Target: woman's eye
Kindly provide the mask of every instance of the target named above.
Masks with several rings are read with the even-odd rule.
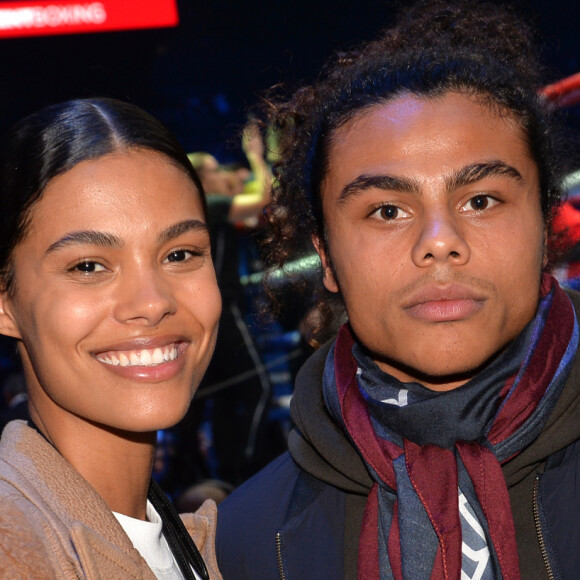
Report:
[[[385,221],[392,221],[398,219],[405,218],[409,216],[409,214],[396,205],[387,204],[378,208],[371,214]]]
[[[494,206],[498,203],[498,200],[489,195],[477,195],[469,200],[464,206],[461,207],[462,211],[481,211],[489,208]]]
[[[74,266],[73,270],[78,271],[84,273],[92,273],[104,271],[107,269],[103,265],[97,262],[93,261],[86,260],[80,262]]]

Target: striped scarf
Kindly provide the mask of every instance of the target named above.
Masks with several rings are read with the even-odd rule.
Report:
[[[402,383],[380,370],[356,342],[348,326],[342,327],[326,361],[323,386],[325,402],[332,415],[346,430],[365,462],[374,482],[367,500],[359,542],[358,577],[362,579],[431,580],[454,579],[474,577],[513,580],[520,579],[515,532],[508,493],[501,466],[533,441],[542,429],[566,381],[578,346],[578,325],[570,300],[551,276],[543,275],[540,302],[536,316],[516,340],[480,374],[459,388],[445,392],[434,392],[416,383]],[[482,570],[469,570],[465,546],[468,522],[472,522],[483,538],[483,549],[488,555]]]

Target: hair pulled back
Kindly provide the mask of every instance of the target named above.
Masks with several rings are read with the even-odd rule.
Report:
[[[175,138],[161,122],[135,105],[109,98],[89,98],[69,101],[50,106],[28,116],[17,123],[8,131],[0,144],[0,283],[3,290],[9,291],[13,288],[14,274],[12,257],[14,249],[25,237],[29,229],[32,210],[50,181],[55,177],[66,172],[82,161],[97,159],[111,153],[132,149],[145,149],[161,153],[187,173],[196,186],[205,209],[205,199],[200,181],[185,153]]]
[[[280,158],[274,170],[278,182],[268,216],[271,233],[265,245],[267,266],[271,269],[280,268],[292,257],[304,251],[304,238],[316,234],[324,241],[324,222],[321,203],[320,188],[328,167],[328,153],[335,131],[361,112],[376,104],[407,94],[436,99],[450,92],[460,92],[474,97],[497,114],[508,115],[521,127],[523,136],[539,171],[541,207],[545,223],[549,229],[552,210],[561,198],[561,156],[557,153],[555,132],[550,109],[538,93],[543,81],[538,56],[529,27],[507,7],[472,2],[429,0],[419,2],[401,13],[394,26],[384,31],[377,39],[349,52],[338,53],[327,65],[316,82],[297,91],[287,100],[269,100],[270,121],[278,133],[280,142]]]

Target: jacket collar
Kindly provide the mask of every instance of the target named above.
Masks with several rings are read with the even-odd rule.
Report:
[[[89,483],[37,432],[22,421],[14,421],[5,426],[0,443],[0,455],[4,463],[4,471],[10,472],[10,478],[33,505],[53,519],[53,527],[61,537],[69,531],[72,542],[62,541],[64,549],[70,551],[73,560],[91,553],[90,560],[101,551],[110,564],[121,564],[128,576],[153,578],[152,573],[129,539],[105,502]],[[101,550],[93,550],[98,543]]]

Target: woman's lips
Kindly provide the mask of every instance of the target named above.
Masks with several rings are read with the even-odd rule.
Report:
[[[175,360],[179,355],[178,345],[175,343],[165,346],[148,349],[144,348],[136,350],[112,350],[99,353],[95,355],[99,361],[109,365],[126,367],[129,366],[155,366],[170,361]]]
[[[121,348],[112,348],[94,353],[95,359],[105,366],[108,370],[121,377],[136,380],[141,380],[157,382],[172,379],[183,369],[185,362],[184,354],[190,342],[182,341],[167,342],[163,344],[157,341],[147,341],[148,347],[137,341],[138,348],[128,348],[129,344],[123,344]]]

